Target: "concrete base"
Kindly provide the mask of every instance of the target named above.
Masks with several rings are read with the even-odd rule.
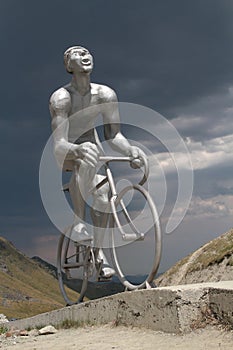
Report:
[[[149,328],[157,331],[161,331],[173,333],[186,333],[207,323],[215,319],[223,323],[227,323],[233,325],[233,281],[226,282],[206,283],[177,286],[157,288],[155,289],[126,292],[72,306],[35,316],[30,318],[13,321],[5,324],[9,328],[23,329],[46,326],[50,324],[55,326],[60,325],[65,321],[70,321],[82,324],[95,324],[97,325],[109,323]]]

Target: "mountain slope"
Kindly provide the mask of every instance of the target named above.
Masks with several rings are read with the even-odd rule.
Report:
[[[211,241],[203,246],[193,253],[181,260],[166,272],[158,278],[155,282],[157,286],[165,286],[191,283],[212,282],[223,280],[233,280],[233,228],[230,231]]]
[[[61,295],[56,278],[40,267],[33,261],[20,252],[9,242],[4,238],[0,236],[0,313],[4,314],[9,318],[19,318],[28,317],[39,313],[44,312],[62,307],[64,307],[64,301]],[[73,290],[68,293],[74,294]]]

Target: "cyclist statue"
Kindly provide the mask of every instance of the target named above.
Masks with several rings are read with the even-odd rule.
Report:
[[[104,131],[105,138],[113,149],[126,156],[132,157],[132,167],[139,167],[143,165],[141,157],[145,156],[144,152],[139,148],[130,144],[120,131],[120,119],[118,110],[116,93],[110,88],[106,86],[90,82],[90,77],[93,67],[93,58],[89,51],[85,48],[80,46],[74,46],[67,49],[64,54],[64,62],[67,72],[72,74],[71,82],[67,85],[56,90],[52,95],[50,99],[50,111],[52,119],[52,127],[54,138],[54,149],[57,160],[63,159],[62,164],[63,171],[73,171],[69,185],[69,190],[76,216],[79,220],[75,223],[71,237],[78,242],[92,239],[88,233],[84,222],[85,218],[85,197],[88,193],[88,189],[92,188],[102,180],[103,176],[96,173],[96,168],[98,161],[98,157],[101,152],[101,146],[95,128],[95,120],[100,113],[103,117]],[[104,212],[108,203],[108,185],[106,184],[93,193],[93,203],[91,211],[92,220],[95,227],[94,238],[94,247],[98,246],[98,227],[104,227]],[[101,274],[104,278],[110,278],[115,272],[109,265],[101,249],[98,253],[103,262]],[[78,112],[78,118],[72,118],[70,117]]]

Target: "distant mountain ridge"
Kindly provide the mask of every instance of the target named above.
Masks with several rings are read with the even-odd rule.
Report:
[[[112,281],[104,282],[98,283],[100,282],[88,282],[88,288],[86,292],[86,297],[89,299],[95,299],[106,296],[118,293],[123,291],[124,287],[119,283],[118,279],[114,277]],[[37,256],[36,256],[31,259],[34,261],[41,267],[46,270],[46,271],[52,275],[57,278],[57,270],[55,266],[49,263]],[[65,284],[70,288],[75,291],[80,292],[82,283],[82,279],[75,279],[71,280],[67,279],[65,275],[63,275],[63,279]]]
[[[57,268],[55,266],[44,260],[38,256],[33,256],[31,259],[36,263],[42,268],[45,269],[45,270],[56,278],[57,278]]]
[[[96,299],[102,297],[119,293],[124,291],[125,287],[122,285],[117,276],[113,276],[112,280],[107,282],[88,282],[88,287],[86,293],[86,297],[89,299]],[[41,267],[54,276],[57,277],[57,270],[55,266],[49,263],[37,256],[31,258]],[[76,291],[80,292],[81,288],[82,280],[78,279],[68,280],[64,274],[63,279],[66,285],[70,288]],[[140,275],[127,276],[132,283],[140,284],[145,278],[145,275]]]
[[[53,265],[49,263],[41,258],[37,256],[30,258],[37,263],[38,263],[38,265],[48,271],[48,272],[56,277],[57,277],[57,268]],[[144,280],[146,275],[143,275],[139,274],[137,275],[133,275],[127,276],[132,282],[133,283],[140,283]],[[119,284],[120,282],[117,276],[113,276],[112,281],[115,283]],[[97,283],[92,283],[95,284]]]
[[[195,283],[210,282],[214,282],[228,280],[233,280],[233,228],[231,230],[204,245],[194,252],[178,262],[166,272],[160,276],[155,280],[156,286],[169,286],[174,285]]]

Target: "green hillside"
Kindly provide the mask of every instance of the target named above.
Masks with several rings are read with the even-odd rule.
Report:
[[[42,268],[35,262],[17,250],[13,245],[4,238],[0,236],[0,313],[4,314],[9,318],[22,318],[32,316],[36,314],[64,307],[64,301],[61,295],[56,278]],[[75,293],[69,289],[69,293],[73,294]]]

